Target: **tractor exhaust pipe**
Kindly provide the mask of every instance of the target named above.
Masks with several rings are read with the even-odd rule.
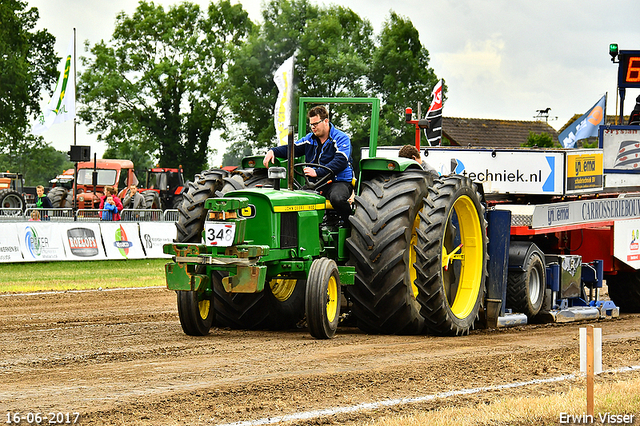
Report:
[[[289,126],[288,139],[288,159],[287,182],[287,186],[289,190],[294,190],[294,138],[293,134],[294,128],[293,126]]]

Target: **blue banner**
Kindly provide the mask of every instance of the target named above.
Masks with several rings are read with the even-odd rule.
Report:
[[[605,123],[605,112],[606,94],[586,113],[574,122],[557,137],[564,148],[574,148],[577,140],[579,140],[598,136],[598,128]]]

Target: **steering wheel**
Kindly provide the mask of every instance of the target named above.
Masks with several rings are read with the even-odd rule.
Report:
[[[302,176],[305,180],[305,184],[303,188],[318,191],[325,186],[331,182],[335,176],[334,172],[329,168],[325,166],[315,163],[298,163],[294,165],[294,172],[298,175]],[[310,167],[321,168],[327,171],[328,173],[317,181],[313,183],[310,179],[310,177],[304,174],[303,167]]]

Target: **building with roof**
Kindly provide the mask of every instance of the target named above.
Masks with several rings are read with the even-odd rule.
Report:
[[[451,146],[502,148],[519,148],[527,142],[530,131],[535,134],[548,133],[556,145],[558,141],[558,132],[545,121],[521,121],[494,119],[483,119],[443,117],[442,128],[444,144],[448,141]]]

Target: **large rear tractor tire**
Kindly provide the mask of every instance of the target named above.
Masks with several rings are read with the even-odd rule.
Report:
[[[421,306],[421,313],[425,320],[427,332],[437,335],[466,335],[473,327],[483,303],[487,270],[487,247],[486,224],[481,196],[470,179],[457,175],[439,178],[430,189],[424,205],[424,209],[420,212],[417,233],[416,257],[417,285],[419,292],[417,298]]]
[[[218,196],[222,196],[228,192],[235,190],[240,190],[246,188],[246,183],[253,175],[253,170],[249,169],[247,170],[236,170],[232,172],[231,176],[224,178],[224,185],[222,189],[218,192]]]
[[[140,191],[145,203],[143,204],[145,209],[154,209],[152,210],[162,209],[161,199],[157,191],[151,190]]]
[[[399,334],[418,334],[423,332],[424,323],[416,297],[417,289],[414,284],[416,272],[413,266],[415,259],[416,227],[418,215],[423,206],[423,199],[427,193],[430,180],[426,172],[416,171],[383,174],[362,182],[360,195],[355,197],[356,210],[350,221],[352,226],[351,235],[347,240],[347,247],[350,253],[349,263],[356,268],[355,285],[345,287],[353,305],[353,312],[359,328],[368,333]]]
[[[309,273],[307,284],[305,302],[305,308],[308,327],[311,335],[318,339],[329,339],[335,336],[339,321],[341,299],[341,289],[338,269],[335,261],[327,258],[320,258],[313,261]]]
[[[220,170],[209,173],[196,175],[194,182],[189,182],[188,190],[185,203],[180,206],[177,227],[177,242],[200,243],[206,217],[206,211],[204,207],[204,201],[208,198],[215,196],[215,191],[222,187],[222,177],[226,175],[225,171]],[[206,335],[212,326],[217,325],[214,298],[212,292],[177,291],[177,303],[180,321],[183,331],[188,335]],[[212,287],[222,287],[218,274],[212,274]],[[205,273],[205,266],[198,266],[196,273]],[[143,191],[155,193],[156,191]]]
[[[179,215],[177,225],[178,237],[177,242],[200,243],[202,239],[202,233],[206,216],[206,211],[204,207],[204,202],[209,198],[215,197],[216,191],[221,189],[223,185],[223,179],[228,173],[223,170],[209,170],[200,174],[196,175],[193,182],[188,182],[187,190],[183,194],[183,202],[178,208]]]
[[[608,293],[611,300],[620,308],[621,312],[628,313],[636,313],[640,312],[640,271],[635,271],[631,272],[620,272],[616,275],[607,276]]]
[[[73,204],[73,200],[72,195],[66,188],[60,187],[53,187],[46,196],[50,199],[53,208],[72,208]]]
[[[17,209],[13,212],[20,214],[25,210],[26,203],[22,195],[18,192],[12,189],[2,189],[0,192],[0,208]]]

